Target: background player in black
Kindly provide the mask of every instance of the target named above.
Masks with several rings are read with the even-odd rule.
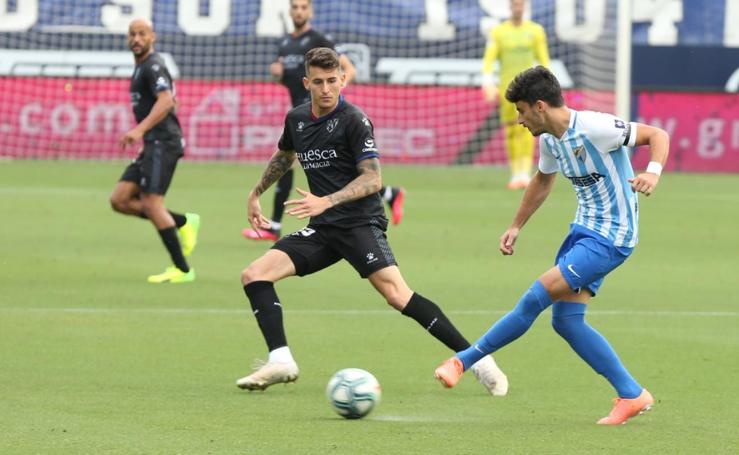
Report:
[[[286,202],[289,214],[301,219],[310,218],[308,226],[277,241],[272,248],[242,271],[242,283],[269,350],[268,362],[252,374],[236,381],[239,387],[250,390],[263,389],[273,384],[296,381],[299,371],[286,342],[280,301],[274,289],[274,282],[293,275],[304,276],[321,270],[343,259],[347,260],[363,278],[367,279],[392,307],[415,320],[437,339],[456,352],[470,346],[436,304],[412,291],[404,281],[385,235],[387,225],[382,200],[378,192],[382,184],[378,149],[374,140],[372,123],[360,109],[345,101],[340,95],[345,76],[341,71],[337,52],[328,48],[314,48],[306,54],[304,86],[311,92],[311,102],[292,109],[286,116],[284,130],[276,152],[248,198],[248,219],[254,229],[265,229],[270,221],[263,216],[258,197],[298,160],[305,172],[310,191],[296,190],[303,198]],[[507,380],[491,357],[487,356],[472,368],[478,378],[491,393],[502,396],[507,390]]]
[[[130,96],[137,125],[118,140],[121,147],[132,145],[143,139],[144,147],[136,158],[126,169],[113,191],[110,200],[113,209],[119,213],[147,218],[153,223],[170,255],[173,265],[160,274],[149,276],[148,281],[152,283],[172,282],[177,283],[193,281],[196,274],[184,258],[190,255],[196,244],[200,218],[197,214],[189,213],[184,215],[168,211],[164,204],[164,196],[170,184],[178,160],[183,154],[183,142],[181,128],[174,112],[176,105],[174,86],[163,59],[154,51],[155,34],[151,22],[144,19],[136,19],[129,24],[128,45],[134,55],[136,66],[131,79]]]
[[[334,49],[334,43],[328,38],[311,26],[313,11],[311,0],[290,0],[290,15],[295,29],[280,42],[277,60],[270,65],[270,74],[288,89],[293,107],[310,102],[310,93],[303,85],[305,53],[314,48],[323,47]],[[275,188],[271,226],[266,229],[244,229],[242,233],[245,237],[256,240],[269,240],[276,241],[280,236],[284,205],[288,198],[293,185],[294,174],[291,168],[278,181]],[[393,224],[398,224],[402,220],[405,189],[398,187],[381,187],[380,193],[391,209]],[[346,55],[340,54],[340,63],[346,75],[346,83],[352,82],[356,75],[356,70],[351,61]]]

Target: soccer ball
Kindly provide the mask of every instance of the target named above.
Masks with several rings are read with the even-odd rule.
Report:
[[[356,368],[349,368],[338,371],[330,380],[326,389],[327,396],[334,410],[343,417],[349,419],[358,419],[365,416],[379,403],[381,396],[381,387],[376,378],[370,373],[364,370]]]

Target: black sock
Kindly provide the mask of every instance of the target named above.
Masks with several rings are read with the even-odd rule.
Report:
[[[280,224],[285,209],[284,204],[288,199],[293,185],[294,170],[290,169],[278,180],[275,190],[273,211],[272,220]]]
[[[270,352],[280,347],[287,346],[287,343],[283,324],[282,309],[277,295],[274,289],[274,283],[266,281],[256,281],[244,286],[244,290],[249,300],[260,329],[267,344]]]
[[[177,228],[179,228],[185,225],[187,221],[186,216],[175,212],[169,211],[168,211],[172,217],[174,221]],[[147,215],[143,212],[139,214],[139,217],[144,219],[148,219]]]
[[[186,273],[190,270],[189,266],[184,258],[179,240],[177,234],[176,227],[169,227],[158,231],[161,238],[171,257],[173,263],[177,268]]]
[[[458,352],[468,348],[470,344],[449,320],[438,306],[431,301],[423,297],[416,293],[414,293],[405,308],[403,309],[402,314],[415,320],[430,333],[441,342],[454,351]]]
[[[187,219],[185,215],[170,211],[169,210],[169,214],[173,217],[176,227],[179,228],[183,226],[187,223]]]

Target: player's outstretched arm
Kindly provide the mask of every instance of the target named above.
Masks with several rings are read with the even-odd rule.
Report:
[[[330,201],[332,207],[341,204],[352,201],[357,200],[375,193],[379,192],[382,186],[381,170],[380,163],[378,158],[369,158],[359,162],[356,167],[359,175],[340,190],[327,196]]]
[[[260,179],[250,193],[250,197],[253,195],[258,198],[262,194],[275,182],[291,168],[296,157],[295,151],[277,150],[272,156]]]
[[[556,177],[556,173],[546,174],[538,170],[533,177],[524,194],[522,201],[510,227],[504,232],[500,239],[499,249],[505,255],[512,255],[514,251],[514,245],[520,230],[540,206],[548,196],[551,191]]]
[[[268,229],[270,226],[270,222],[267,218],[263,216],[259,202],[259,197],[276,181],[290,169],[295,159],[296,155],[294,151],[287,151],[279,150],[273,154],[271,159],[258,182],[249,194],[247,204],[247,213],[249,222],[255,231],[259,232],[259,229]]]
[[[650,150],[650,161],[645,172],[639,174],[634,178],[629,180],[633,190],[649,196],[655,189],[668,156],[669,150],[669,136],[666,131],[659,128],[644,124],[637,124],[637,134],[635,146],[648,145]]]
[[[316,196],[311,193],[298,188],[295,190],[304,198],[286,201],[284,205],[292,207],[285,212],[300,219],[319,215],[328,209],[337,205],[363,198],[378,192],[382,185],[379,158],[370,158],[360,161],[357,165],[358,176],[339,191],[322,197]]]

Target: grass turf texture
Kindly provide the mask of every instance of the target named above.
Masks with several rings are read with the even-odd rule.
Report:
[[[150,223],[110,211],[107,198],[125,163],[9,162],[0,165],[0,205],[3,209],[0,312],[0,453],[349,453],[458,454],[501,453],[736,453],[738,445],[739,299],[737,291],[739,176],[666,174],[653,197],[640,197],[641,242],[633,256],[609,277],[591,306],[588,320],[609,339],[636,378],[650,389],[657,401],[654,410],[622,427],[599,427],[594,422],[609,412],[613,391],[550,329],[548,309],[524,337],[495,355],[512,383],[508,398],[492,398],[467,374],[456,389],[445,390],[431,378],[434,367],[451,354],[412,321],[390,310],[370,287],[345,262],[309,278],[290,278],[276,286],[284,306],[288,339],[302,371],[297,384],[250,393],[236,389],[234,379],[249,373],[253,357],[265,357],[265,346],[239,282],[239,271],[270,245],[242,239],[246,195],[263,166],[181,163],[167,200],[172,211],[195,211],[203,216],[200,242],[190,262],[199,276],[194,284],[149,285],[145,277],[168,266],[166,253]],[[560,177],[551,196],[521,234],[514,257],[502,257],[497,250],[498,238],[510,221],[521,195],[505,190],[506,171],[499,169],[387,167],[384,182],[407,187],[406,219],[387,234],[411,288],[438,302],[472,342],[517,301],[519,296],[550,264],[574,214],[575,200],[568,183]],[[383,402],[363,421],[346,421],[332,412],[323,391],[332,373],[349,366],[371,371],[383,386]],[[303,227],[296,219],[286,219],[283,233]],[[266,213],[271,214],[271,192],[261,199]]]

